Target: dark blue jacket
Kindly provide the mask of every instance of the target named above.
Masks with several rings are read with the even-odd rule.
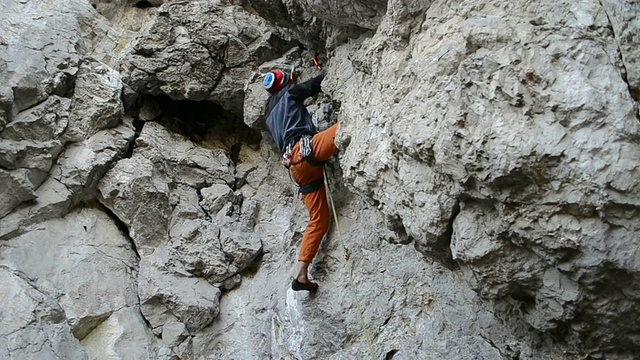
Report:
[[[288,143],[297,141],[302,135],[310,135],[312,136],[318,132],[317,128],[313,124],[312,118],[304,104],[305,99],[317,94],[321,91],[321,83],[325,76],[325,72],[323,70],[319,75],[309,80],[299,84],[288,86],[276,93],[271,95],[267,101],[265,113],[266,123],[273,138],[281,153],[283,154]]]

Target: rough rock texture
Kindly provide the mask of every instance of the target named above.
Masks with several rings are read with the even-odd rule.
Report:
[[[65,315],[63,310],[54,298],[39,291],[23,275],[17,274],[3,266],[0,269],[0,281],[3,285],[0,289],[0,294],[3,299],[10,300],[11,304],[7,304],[0,309],[0,313],[3,325],[0,331],[0,354],[3,359],[38,358],[64,358],[87,359],[87,355],[78,342],[73,336],[70,328],[65,322]]]
[[[632,95],[636,100],[640,100],[640,51],[637,45],[640,41],[640,4],[636,1],[619,1],[603,0],[602,4],[610,20],[614,33],[615,38],[620,50],[626,77]]]
[[[43,2],[6,0],[2,2],[3,10],[11,20],[1,25],[0,60],[1,103],[6,103],[0,135],[0,175],[9,186],[3,187],[0,203],[0,237],[15,236],[26,226],[63,215],[79,202],[95,194],[95,183],[116,158],[126,153],[134,132],[122,125],[124,108],[120,96],[123,87],[119,73],[89,56],[93,50],[97,36],[107,34],[106,23],[85,1],[55,1]],[[17,211],[4,217],[12,210],[18,207]],[[107,40],[99,39],[101,44],[107,44]]]
[[[157,10],[157,15],[143,30],[133,46],[131,55],[126,57],[121,66],[124,80],[135,92],[156,95],[164,94],[174,99],[211,100],[232,111],[241,112],[243,104],[242,85],[251,73],[251,67],[272,58],[286,47],[291,47],[279,35],[276,29],[268,25],[265,21],[235,5],[223,6],[217,1],[182,2],[168,3]]]
[[[90,359],[151,359],[156,358],[156,350],[157,341],[147,326],[137,307],[127,307],[119,310],[115,312],[107,319],[99,325],[86,337],[81,342]]]
[[[163,324],[169,320],[178,320],[190,331],[197,331],[211,323],[219,312],[220,287],[232,287],[238,284],[236,275],[250,264],[262,250],[261,240],[253,232],[256,202],[244,200],[241,194],[234,194],[229,185],[234,186],[234,167],[226,152],[222,149],[210,150],[196,145],[181,135],[173,134],[156,122],[146,123],[136,141],[133,156],[117,163],[98,184],[102,202],[124,221],[141,256],[139,287],[141,310],[158,336],[163,330]]]
[[[334,76],[328,88],[337,89],[332,98],[340,100],[343,123],[341,142],[345,150],[340,164],[354,191],[371,196],[401,233],[406,232],[421,252],[436,256],[450,249],[468,282],[483,297],[498,304],[516,302],[524,311],[522,319],[540,332],[553,334],[575,347],[603,345],[607,357],[632,355],[638,348],[635,323],[638,294],[638,195],[639,125],[636,106],[622,77],[620,55],[604,8],[597,1],[540,3],[516,2],[495,5],[466,2],[458,6],[435,3],[430,7],[421,26],[411,28],[410,37],[388,37],[389,31],[398,24],[383,22],[376,35],[356,50],[346,45],[336,50]]]
[[[131,359],[633,359],[639,357],[640,259],[638,233],[640,138],[637,1],[413,1],[266,1],[0,0],[0,9],[8,20],[0,23],[0,296],[12,302],[0,309],[0,358]],[[307,216],[262,124],[266,94],[261,88],[262,74],[274,68],[297,66],[302,81],[316,74],[309,60],[319,50],[328,75],[321,94],[308,104],[321,129],[339,120],[339,157],[327,165],[341,230],[333,225],[310,272],[321,288],[315,296],[289,290]]]
[[[82,339],[113,312],[127,306],[134,306],[138,301],[135,280],[138,260],[132,251],[127,239],[104,212],[91,209],[85,209],[69,214],[63,218],[40,223],[38,229],[0,243],[2,265],[31,279],[37,288],[55,298],[64,311],[64,315],[68,320],[76,337]],[[82,278],[76,275],[83,274]]]

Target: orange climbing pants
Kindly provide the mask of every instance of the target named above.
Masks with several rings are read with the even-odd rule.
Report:
[[[323,186],[318,190],[308,194],[304,195],[302,199],[308,209],[309,217],[309,221],[304,234],[298,260],[304,262],[311,263],[317,252],[321,241],[328,229],[330,222],[330,214],[327,200],[325,187]],[[312,151],[314,159],[319,162],[327,161],[333,155],[339,151],[334,143],[334,141],[339,125],[336,124],[331,127],[313,136],[313,147]],[[305,161],[303,161],[290,167],[291,174],[295,182],[299,185],[306,185],[324,176],[322,166],[314,166]],[[298,162],[300,148],[297,142],[292,149],[292,159]]]

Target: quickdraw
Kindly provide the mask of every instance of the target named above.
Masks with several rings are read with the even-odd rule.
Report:
[[[295,143],[290,143],[286,146],[285,151],[282,156],[281,163],[287,168],[293,165],[296,165],[303,161],[306,161],[315,166],[322,166],[324,162],[319,162],[315,160],[312,153],[313,151],[313,143],[312,136],[306,135],[301,137],[298,142],[300,147],[298,159],[293,159],[292,156],[293,147]]]
[[[312,137],[307,135],[308,136],[302,136],[299,141],[300,147],[300,159],[308,159],[312,154]]]
[[[282,165],[286,167],[288,169],[292,164],[291,159],[292,161],[292,151],[293,143],[291,143],[287,145],[287,146],[284,153],[283,153],[281,161]]]

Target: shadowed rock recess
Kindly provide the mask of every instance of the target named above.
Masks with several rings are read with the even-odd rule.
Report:
[[[265,0],[0,0],[0,101],[0,299],[0,359],[532,359],[640,359],[640,2],[633,0],[375,0],[371,1]],[[307,214],[262,122],[266,93],[261,87],[262,75],[274,68],[297,66],[304,81],[318,72],[310,59],[318,52],[328,75],[309,108],[321,128],[338,121],[340,154],[326,166],[340,226],[331,228],[310,270],[321,290],[314,296],[289,290]],[[345,265],[341,235],[347,245],[353,278]]]

